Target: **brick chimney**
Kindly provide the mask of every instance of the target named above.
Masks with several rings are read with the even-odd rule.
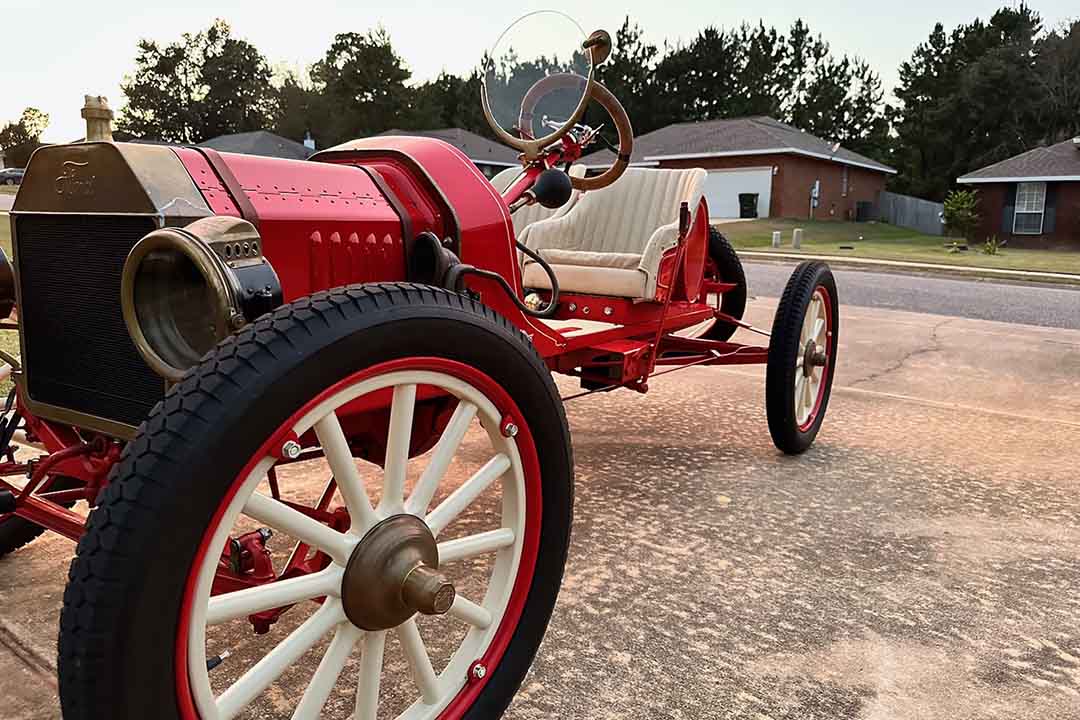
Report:
[[[113,112],[109,107],[107,97],[86,95],[81,115],[86,121],[87,130],[85,138],[87,142],[104,141],[109,142],[113,141],[111,122],[114,116]]]

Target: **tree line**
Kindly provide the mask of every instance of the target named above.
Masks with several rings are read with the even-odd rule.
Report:
[[[638,135],[673,123],[765,114],[898,168],[892,189],[932,199],[942,200],[958,176],[1036,146],[1080,135],[1080,20],[1047,29],[1036,11],[1022,4],[947,30],[939,22],[901,65],[895,98],[886,98],[879,75],[863,58],[838,53],[801,19],[784,31],[758,23],[729,28],[707,26],[686,43],[653,45],[629,16],[615,34],[612,56],[597,75],[625,105]],[[134,71],[121,83],[126,101],[117,124],[118,135],[193,144],[223,134],[266,129],[299,141],[309,133],[321,147],[393,129],[463,128],[491,137],[479,104],[481,69],[462,76],[444,72],[428,82],[414,83],[406,61],[396,53],[385,29],[337,34],[322,58],[304,70],[275,70],[254,45],[234,35],[227,22],[219,20],[203,31],[185,34],[176,42],[139,41]]]

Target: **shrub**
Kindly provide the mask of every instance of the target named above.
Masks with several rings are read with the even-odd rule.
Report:
[[[980,200],[976,191],[968,190],[957,190],[949,193],[944,202],[943,218],[945,222],[947,232],[952,236],[959,236],[966,241],[971,240],[977,229],[980,222],[979,204]]]

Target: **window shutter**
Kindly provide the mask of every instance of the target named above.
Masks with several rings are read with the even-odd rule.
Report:
[[[1058,183],[1048,183],[1046,190],[1043,231],[1043,235],[1054,233],[1056,225],[1056,206]]]
[[[1012,235],[1013,231],[1016,200],[1017,186],[1014,182],[1005,186],[1005,198],[1003,212],[1002,229],[1002,233],[1006,235]]]

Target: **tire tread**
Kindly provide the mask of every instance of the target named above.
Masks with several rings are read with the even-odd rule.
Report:
[[[59,626],[58,651],[59,687],[64,716],[68,720],[89,720],[104,717],[126,688],[101,681],[110,643],[117,642],[110,634],[123,610],[116,602],[130,590],[130,578],[138,577],[141,554],[125,552],[125,548],[138,548],[150,529],[158,525],[174,497],[155,480],[155,467],[176,462],[159,450],[166,442],[188,444],[190,437],[206,433],[210,423],[202,411],[208,406],[223,406],[246,385],[237,375],[259,373],[262,365],[279,357],[279,353],[297,352],[296,334],[315,336],[314,325],[329,327],[332,313],[346,320],[354,315],[420,305],[444,307],[458,313],[479,316],[513,339],[533,369],[550,387],[572,469],[573,460],[565,414],[554,383],[542,359],[526,335],[495,311],[469,298],[439,288],[401,282],[344,286],[317,293],[270,312],[221,342],[155,405],[110,475],[110,480],[89,520],[69,568]],[[569,543],[569,522],[565,538],[560,538],[563,563]],[[573,485],[571,477],[568,499],[573,506]]]

